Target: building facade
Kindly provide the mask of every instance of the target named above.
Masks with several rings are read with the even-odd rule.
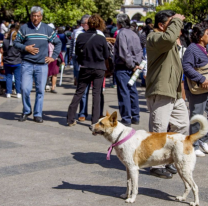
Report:
[[[158,5],[163,4],[167,2],[171,2],[173,0],[125,0],[124,3],[125,4],[121,6],[121,12],[128,14],[131,20],[135,20],[140,21],[140,19],[142,16],[146,16],[147,12],[150,12],[155,11],[155,7]]]

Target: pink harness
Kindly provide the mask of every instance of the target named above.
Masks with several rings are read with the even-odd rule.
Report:
[[[117,146],[122,144],[132,137],[136,132],[133,128],[130,133],[124,138],[116,143],[113,144],[109,147],[106,159],[109,160],[110,160],[110,157],[113,147]]]

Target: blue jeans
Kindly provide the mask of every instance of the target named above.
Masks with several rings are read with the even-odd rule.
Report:
[[[116,70],[117,93],[118,97],[119,111],[123,122],[128,123],[126,124],[131,124],[131,121],[139,121],[140,117],[139,112],[140,112],[139,105],[139,99],[138,92],[136,86],[136,82],[133,86],[129,86],[128,83],[134,71],[126,69],[122,69],[120,70]]]
[[[63,56],[65,64],[67,66],[69,63],[69,50],[71,49],[67,48],[66,51],[64,58]]]
[[[30,93],[32,89],[33,83],[33,77],[34,79],[36,91],[36,96],[33,115],[35,117],[42,117],[42,112],[44,96],[46,82],[47,80],[48,69],[48,65],[46,64],[35,64],[25,61],[23,61],[21,67],[22,65],[22,94],[23,110],[23,114],[28,114],[31,112]]]
[[[78,81],[80,67],[76,59],[76,56],[72,56],[73,63],[74,69],[74,76]]]
[[[78,116],[79,117],[83,117],[87,118],[88,114],[88,100],[89,90],[91,85],[89,84],[85,90],[85,91],[80,102],[80,110]]]
[[[189,103],[190,115],[190,120],[194,115],[199,114],[203,115],[204,113],[204,111],[208,110],[207,104],[208,100],[208,93],[201,94],[197,95],[192,94],[189,90],[185,90],[186,96]],[[200,127],[200,123],[190,124],[190,135],[198,132]],[[198,141],[195,141],[193,145],[195,149],[195,150],[199,149],[199,140],[197,140]],[[200,139],[203,142],[207,142],[208,140],[208,134],[205,135],[205,136]]]
[[[6,92],[7,94],[11,94],[12,92],[12,75],[14,72],[15,81],[15,85],[16,93],[22,94],[21,93],[21,65],[12,67],[11,66],[7,66],[5,65],[4,67],[6,75]]]

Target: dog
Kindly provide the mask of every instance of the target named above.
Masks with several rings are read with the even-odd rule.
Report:
[[[192,146],[195,141],[207,134],[208,130],[208,123],[206,118],[201,115],[194,115],[189,123],[193,124],[199,121],[200,125],[200,130],[196,133],[188,136],[178,133],[154,133],[141,130],[134,131],[129,139],[119,145],[114,147],[117,155],[121,162],[126,166],[127,176],[127,188],[126,193],[121,195],[120,197],[126,199],[127,204],[135,202],[138,191],[138,174],[139,169],[159,165],[174,163],[177,169],[179,174],[185,185],[185,193],[181,196],[177,196],[175,200],[181,201],[185,201],[191,189],[193,191],[195,200],[189,204],[192,206],[199,206],[199,202],[198,187],[195,183],[192,176],[196,161],[196,157],[193,146]],[[124,140],[133,130],[129,127],[124,126],[123,124],[117,121],[117,112],[112,113],[111,115],[107,112],[105,117],[100,119],[97,123],[90,126],[93,135],[101,134],[109,141],[114,144]]]

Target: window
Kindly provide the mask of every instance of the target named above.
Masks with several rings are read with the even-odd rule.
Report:
[[[134,5],[141,5],[143,0],[134,0]]]

